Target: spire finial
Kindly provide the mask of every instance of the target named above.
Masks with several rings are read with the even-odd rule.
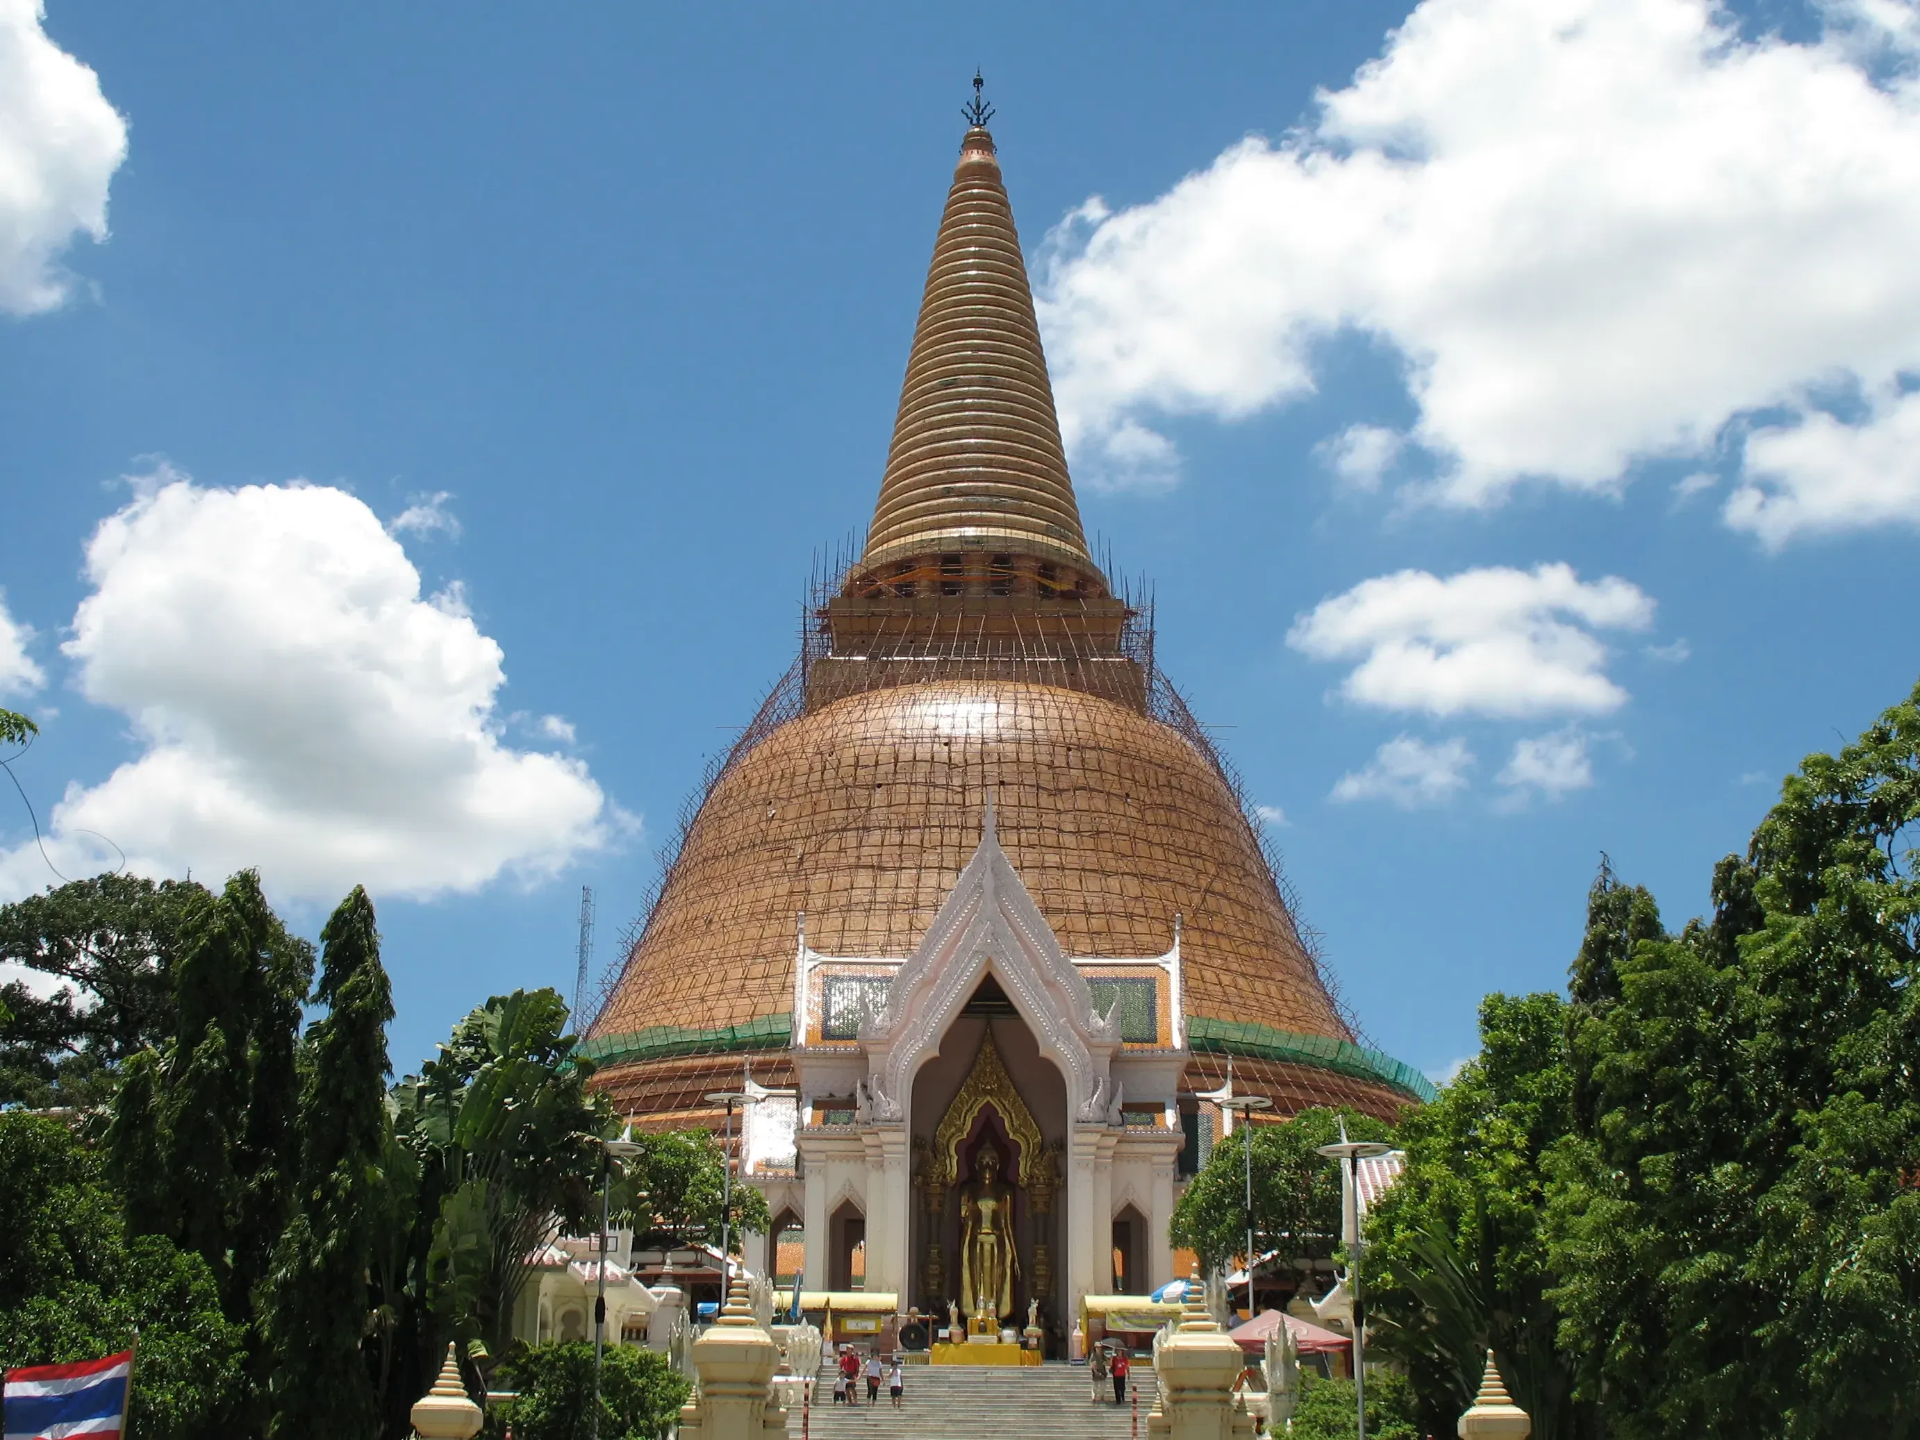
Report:
[[[976,74],[973,79],[974,99],[962,109],[963,118],[967,119],[970,125],[977,128],[984,127],[994,114],[994,107],[984,101],[983,94],[984,81],[980,70],[976,68]]]

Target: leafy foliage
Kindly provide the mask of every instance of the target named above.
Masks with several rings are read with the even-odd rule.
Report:
[[[130,1226],[137,1232],[162,1234],[203,1256],[216,1277],[229,1318],[245,1319],[287,1216],[296,1140],[294,1126],[300,1010],[312,973],[312,946],[288,933],[261,894],[257,875],[248,870],[230,878],[221,896],[189,895],[182,923],[179,956],[171,968],[174,1032],[140,1067],[137,1080],[118,1094],[107,1138],[112,1171],[128,1198]]]
[[[1287,1440],[1352,1440],[1357,1435],[1355,1386],[1351,1380],[1328,1380],[1308,1371],[1301,1375],[1301,1391]],[[1366,1383],[1368,1440],[1415,1440],[1426,1432],[1418,1428],[1411,1390],[1404,1378],[1388,1375],[1369,1375]]]
[[[15,1112],[0,1115],[0,1238],[0,1367],[95,1359],[138,1344],[130,1432],[156,1440],[213,1440],[230,1434],[226,1402],[241,1384],[245,1329],[224,1316],[212,1275],[202,1258],[155,1236],[126,1237],[117,1198],[103,1182],[98,1161],[63,1124]]]
[[[1809,756],[1756,833],[1745,860],[1729,856],[1714,873],[1714,918],[1673,935],[1624,934],[1595,969],[1592,997],[1572,1033],[1576,1083],[1593,1097],[1593,1123],[1557,1154],[1548,1237],[1567,1343],[1588,1357],[1587,1393],[1605,1393],[1610,1427],[1625,1440],[1673,1436],[1920,1434],[1920,1400],[1904,1378],[1920,1372],[1920,1005],[1914,981],[1920,950],[1920,897],[1913,841],[1920,818],[1920,688],[1837,756]]]
[[[377,1427],[376,1395],[362,1351],[369,1310],[368,1270],[375,1248],[375,1228],[385,1214],[381,1163],[388,1150],[386,1025],[394,1015],[388,978],[381,964],[373,906],[363,889],[357,886],[322,929],[323,964],[313,1001],[330,1007],[308,1030],[299,1112],[300,1153],[294,1215],[276,1248],[264,1320],[272,1346],[270,1435],[276,1440],[371,1439]]]
[[[721,1143],[708,1131],[694,1129],[667,1133],[637,1135],[632,1138],[641,1148],[638,1154],[621,1163],[625,1178],[615,1186],[615,1199],[639,1229],[679,1241],[701,1238],[718,1243],[722,1230],[726,1159]],[[730,1220],[732,1236],[736,1242],[744,1232],[766,1233],[773,1222],[763,1193],[749,1184],[737,1183],[732,1186]]]
[[[538,1346],[523,1351],[507,1367],[508,1378],[519,1390],[508,1416],[516,1440],[587,1440],[593,1400],[593,1345],[582,1341]],[[603,1360],[598,1434],[605,1440],[658,1440],[675,1424],[691,1385],[672,1368],[664,1355],[625,1346],[608,1347]]]
[[[14,962],[64,984],[48,999],[36,995],[17,980],[0,988],[8,1015],[0,1024],[0,1103],[18,1103],[37,1108],[96,1105],[108,1098],[117,1067],[138,1050],[162,1043],[173,1031],[172,967],[179,951],[183,921],[190,905],[208,895],[198,884],[105,874],[72,883],[0,908],[0,961]]]
[[[1424,1429],[1445,1434],[1475,1394],[1487,1349],[1494,1348],[1503,1375],[1541,1440],[1594,1435],[1592,1408],[1574,1401],[1574,1359],[1555,1342],[1560,1315],[1545,1294],[1556,1282],[1540,1227],[1547,1192],[1541,1157],[1571,1131],[1575,1086],[1566,1043],[1567,1004],[1549,993],[1514,998],[1495,993],[1482,1002],[1479,1019],[1482,1048],[1432,1104],[1408,1113],[1398,1130],[1408,1169],[1370,1215],[1366,1275],[1367,1309],[1381,1348],[1408,1363]]]
[[[555,991],[544,989],[494,997],[460,1022],[436,1059],[395,1086],[389,1103],[396,1146],[408,1159],[388,1167],[386,1207],[402,1223],[376,1247],[376,1323],[388,1327],[387,1382],[381,1409],[391,1427],[436,1373],[448,1337],[480,1343],[491,1356],[508,1353],[514,1308],[528,1276],[528,1258],[558,1225],[573,1234],[598,1225],[596,1194],[603,1158],[597,1141],[618,1129],[607,1100],[586,1088],[594,1067],[573,1053],[574,1037],[566,1032],[567,1007]]]
[[[1316,1147],[1337,1141],[1343,1119],[1350,1139],[1390,1140],[1393,1128],[1359,1112],[1315,1107],[1304,1110],[1289,1122],[1244,1124],[1214,1147],[1207,1164],[1190,1184],[1175,1207],[1169,1228],[1173,1244],[1193,1249],[1204,1266],[1215,1269],[1246,1250],[1247,1217],[1245,1168],[1247,1136],[1252,1135],[1253,1226],[1259,1246],[1285,1245],[1295,1256],[1328,1256],[1339,1243],[1341,1224],[1341,1186],[1339,1166],[1316,1153]]]
[[[0,743],[25,745],[29,743],[39,732],[37,724],[28,717],[0,707]]]

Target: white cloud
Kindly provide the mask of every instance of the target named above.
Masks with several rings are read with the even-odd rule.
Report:
[[[1710,0],[1424,0],[1347,87],[1323,95],[1306,126],[1278,141],[1250,137],[1152,202],[1117,211],[1085,205],[1053,234],[1041,268],[1041,310],[1066,432],[1077,453],[1095,452],[1116,429],[1186,412],[1233,419],[1312,390],[1316,342],[1350,326],[1397,348],[1419,416],[1408,438],[1438,456],[1440,497],[1465,506],[1497,503],[1517,481],[1539,476],[1583,491],[1614,488],[1636,458],[1708,451],[1729,420],[1773,406],[1805,413],[1810,393],[1847,379],[1876,394],[1920,359],[1920,67],[1884,62],[1920,32],[1914,0],[1866,0],[1828,7],[1832,32],[1811,44],[1741,36]],[[1817,513],[1834,524],[1871,524],[1888,504],[1911,516],[1906,481],[1883,481],[1877,503],[1831,502]],[[1734,511],[1771,542],[1817,506],[1797,495],[1788,509]]]
[[[441,491],[410,496],[407,508],[389,522],[387,528],[394,535],[410,533],[423,536],[442,532],[455,541],[461,536],[460,520],[447,508],[452,492]]]
[[[1476,1057],[1472,1056],[1459,1057],[1440,1069],[1425,1072],[1428,1079],[1438,1085],[1449,1085],[1455,1081],[1464,1067]]]
[[[1261,804],[1254,806],[1254,815],[1263,825],[1273,828],[1287,828],[1291,823],[1282,807]]]
[[[1769,549],[1778,549],[1794,538],[1882,525],[1920,526],[1920,392],[1885,398],[1861,424],[1849,425],[1823,412],[1810,413],[1797,426],[1758,428],[1746,438],[1744,480],[1728,499],[1723,513],[1729,525],[1752,533]]]
[[[1682,663],[1691,658],[1691,648],[1689,642],[1683,637],[1664,645],[1651,645],[1644,647],[1644,653],[1650,658],[1664,663],[1677,664]]]
[[[1556,801],[1573,790],[1590,787],[1595,781],[1588,749],[1588,736],[1574,726],[1558,731],[1517,741],[1507,764],[1496,777],[1497,783],[1510,789],[1515,800],[1521,801],[1532,792]]]
[[[143,751],[95,787],[72,784],[52,814],[50,852],[62,871],[82,874],[98,857],[83,831],[107,837],[124,850],[136,872],[220,875],[254,864],[278,895],[332,901],[358,881],[381,892],[414,895],[473,890],[507,871],[538,878],[602,843],[621,818],[578,760],[502,745],[495,698],[505,680],[500,647],[476,627],[454,594],[422,597],[417,570],[363,502],[338,489],[300,484],[213,490],[176,477],[142,493],[100,525],[86,549],[90,593],[77,610],[66,650],[86,698],[127,714]],[[0,890],[17,894],[46,878],[31,844],[0,859]]]
[[[1381,745],[1372,761],[1364,769],[1341,776],[1330,794],[1335,801],[1346,802],[1368,799],[1384,799],[1406,810],[1446,802],[1468,786],[1467,771],[1476,763],[1463,738],[1454,737],[1434,745],[1403,734]]]
[[[1468,570],[1445,579],[1413,569],[1367,580],[1295,620],[1287,643],[1318,660],[1360,659],[1340,687],[1344,697],[1366,706],[1446,717],[1469,714],[1503,718],[1611,712],[1626,701],[1627,693],[1604,673],[1608,650],[1592,632],[1605,629],[1644,629],[1652,620],[1655,603],[1635,586],[1614,576],[1582,583],[1568,564],[1542,564],[1530,572],[1502,567]]]
[[[44,8],[39,0],[0,0],[0,311],[23,315],[55,309],[67,299],[74,281],[58,264],[59,253],[81,232],[98,241],[106,238],[108,185],[127,152],[127,125],[104,97],[96,73],[54,44],[43,29]]]
[[[1691,501],[1694,497],[1711,489],[1718,485],[1720,478],[1716,473],[1697,472],[1684,477],[1673,485],[1673,504],[1676,509]]]
[[[539,723],[540,733],[545,737],[569,745],[576,743],[576,727],[559,715],[549,714],[541,717]]]
[[[1379,489],[1385,476],[1398,459],[1404,447],[1404,437],[1394,430],[1370,424],[1355,424],[1316,447],[1316,454],[1349,489],[1370,493]]]
[[[31,628],[13,618],[6,605],[4,591],[0,591],[0,697],[30,693],[45,684],[45,673],[27,651],[34,634]]]

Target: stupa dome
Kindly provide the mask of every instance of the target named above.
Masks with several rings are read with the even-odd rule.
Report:
[[[791,1010],[798,920],[804,914],[806,944],[824,954],[899,958],[911,954],[976,846],[990,795],[1002,844],[1068,954],[1110,957],[1158,956],[1173,948],[1175,916],[1183,918],[1183,974],[1189,1015],[1258,1021],[1281,1030],[1351,1039],[1303,949],[1248,822],[1215,768],[1172,728],[1113,701],[1079,691],[1025,683],[948,681],[893,687],[851,696],[780,726],[724,773],[701,807],[619,992],[595,1029],[610,1033],[666,1025],[698,1029],[743,1025]]]
[[[935,245],[885,474],[863,554],[817,594],[802,656],[697,803],[653,906],[585,1043],[616,1103],[647,1124],[705,1122],[714,1108],[700,1097],[750,1061],[759,1084],[790,1084],[796,985],[804,946],[813,955],[899,961],[914,953],[978,845],[991,801],[1001,848],[1066,956],[1114,961],[1169,956],[1176,944],[1189,1090],[1218,1086],[1230,1055],[1238,1083],[1269,1096],[1282,1116],[1311,1103],[1349,1103],[1385,1116],[1426,1087],[1423,1078],[1358,1043],[1303,940],[1226,768],[1154,662],[1150,616],[1114,588],[1088,552],[1063,450],[1026,272],[993,141],[979,112],[963,143]]]

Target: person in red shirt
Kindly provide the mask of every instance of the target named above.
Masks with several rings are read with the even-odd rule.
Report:
[[[857,1405],[857,1383],[860,1370],[860,1362],[858,1357],[849,1346],[841,1351],[839,1367],[846,1384],[848,1405]]]
[[[1111,1366],[1111,1376],[1113,1381],[1116,1406],[1125,1403],[1130,1364],[1126,1351],[1122,1349],[1116,1353]]]

